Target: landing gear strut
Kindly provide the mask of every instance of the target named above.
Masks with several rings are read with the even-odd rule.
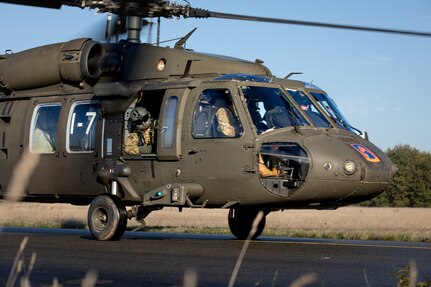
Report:
[[[124,233],[127,225],[127,214],[126,209],[122,201],[117,196],[109,194],[104,194],[96,197],[91,204],[88,211],[88,225],[91,233],[94,238],[101,241],[112,240],[119,240]]]
[[[260,210],[258,209],[242,207],[238,207],[230,209],[229,213],[228,218],[229,227],[233,235],[239,239],[244,240],[248,237],[252,229],[253,222]],[[258,225],[256,231],[251,238],[254,239],[261,235],[264,229],[266,221],[266,217],[267,213],[265,213]]]

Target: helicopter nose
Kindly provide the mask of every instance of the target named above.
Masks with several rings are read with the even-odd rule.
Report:
[[[398,169],[383,152],[373,145],[351,135],[339,134],[341,135],[319,135],[307,137],[304,142],[312,159],[312,167],[309,172],[307,185],[303,188],[304,192],[298,195],[308,195],[313,196],[313,200],[324,198],[326,200],[335,200],[340,204],[347,204],[360,202],[370,198],[382,192],[387,186],[390,180],[396,173]]]

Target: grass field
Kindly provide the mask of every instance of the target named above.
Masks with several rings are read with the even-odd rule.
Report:
[[[267,217],[266,229],[263,235],[276,236],[330,238],[355,239],[366,239],[431,242],[431,209],[425,208],[378,208],[344,207],[337,210],[288,210],[270,213]],[[12,226],[82,228],[86,228],[87,221],[86,219],[88,207],[63,204],[20,203],[0,202],[0,226]],[[167,208],[151,213],[145,220],[146,226],[145,230],[196,233],[230,233],[227,224],[227,218],[228,210],[210,209],[185,209],[181,212],[173,208]],[[134,229],[142,224],[132,219],[128,224],[129,228]]]

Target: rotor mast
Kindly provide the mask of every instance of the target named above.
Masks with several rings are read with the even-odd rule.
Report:
[[[127,39],[128,42],[137,44],[141,43],[140,36],[143,24],[143,18],[140,16],[127,16],[126,19]]]

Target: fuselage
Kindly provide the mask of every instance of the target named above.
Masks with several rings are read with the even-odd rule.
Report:
[[[382,192],[396,172],[396,168],[382,151],[343,122],[344,118],[325,105],[332,101],[324,91],[301,82],[275,78],[263,64],[181,50],[142,45],[112,44],[101,45],[88,39],[77,40],[38,48],[0,58],[0,193],[5,196],[13,170],[26,149],[40,156],[39,164],[32,174],[25,192],[25,199],[43,202],[67,202],[77,204],[89,204],[94,197],[107,192],[116,195],[128,205],[227,208],[234,206],[256,206],[269,209],[298,208],[330,208],[366,200]],[[127,154],[122,146],[132,131],[130,127],[130,112],[138,106],[146,107],[154,121],[154,143],[149,151],[136,155]],[[233,127],[229,134],[223,132],[217,99],[223,101]],[[52,147],[39,150],[37,136],[39,132]],[[303,110],[302,99],[313,109]]]

